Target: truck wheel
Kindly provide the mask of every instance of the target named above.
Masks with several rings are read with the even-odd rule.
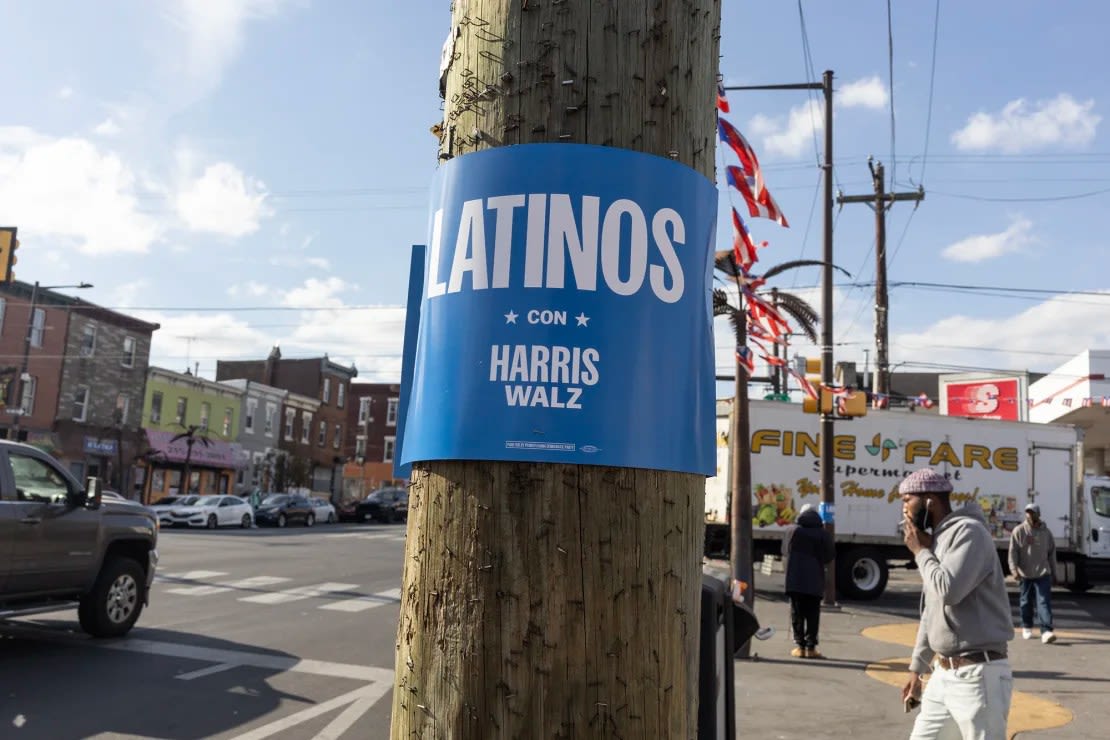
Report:
[[[889,573],[885,557],[877,549],[866,547],[851,549],[837,557],[837,585],[840,592],[849,598],[871,600],[879,597],[884,591],[887,584]]]
[[[80,599],[78,611],[79,622],[83,630],[94,637],[118,637],[128,633],[142,613],[144,573],[140,564],[130,558],[113,557],[105,561],[92,590]]]

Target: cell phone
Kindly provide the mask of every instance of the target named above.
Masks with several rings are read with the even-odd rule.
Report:
[[[922,531],[925,531],[929,525],[929,512],[931,508],[931,499],[926,499],[924,507],[914,516],[913,523],[915,527]]]
[[[919,706],[921,704],[920,700],[912,696],[907,696],[904,701],[904,712],[908,713]]]

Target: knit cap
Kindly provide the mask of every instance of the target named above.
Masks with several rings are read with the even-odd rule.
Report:
[[[953,489],[951,483],[942,475],[930,468],[922,468],[906,477],[899,486],[899,494],[909,494],[950,493]]]

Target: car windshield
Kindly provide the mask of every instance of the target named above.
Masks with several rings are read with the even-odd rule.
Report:
[[[218,506],[221,500],[220,496],[206,496],[198,499],[192,504],[199,507],[212,506]]]
[[[1110,517],[1110,488],[1104,487],[1092,487],[1091,492],[1092,500],[1096,514],[1106,517]]]
[[[158,506],[165,506],[177,504],[182,502],[181,497],[175,496],[170,496],[159,500],[153,505]]]
[[[273,495],[267,497],[263,500],[262,505],[267,506],[276,506],[284,504],[288,501],[288,496],[284,495]]]

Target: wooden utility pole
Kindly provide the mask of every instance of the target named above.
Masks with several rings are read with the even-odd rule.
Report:
[[[875,314],[876,369],[871,390],[881,398],[889,398],[890,388],[888,343],[889,339],[888,321],[889,317],[886,246],[886,210],[896,201],[911,201],[918,203],[925,198],[923,188],[910,192],[886,192],[884,167],[881,162],[875,162],[869,158],[868,164],[872,174],[874,195],[838,196],[837,202],[842,205],[848,203],[866,203],[874,209],[876,218],[876,259]]]
[[[393,699],[391,738],[694,738],[697,724],[697,652],[705,477],[699,475],[638,469],[477,461],[433,461],[413,464]],[[720,0],[455,0],[443,62],[444,119],[437,127],[441,161],[500,145],[567,142],[625,148],[672,158],[713,179],[716,135],[714,101],[719,48]]]

